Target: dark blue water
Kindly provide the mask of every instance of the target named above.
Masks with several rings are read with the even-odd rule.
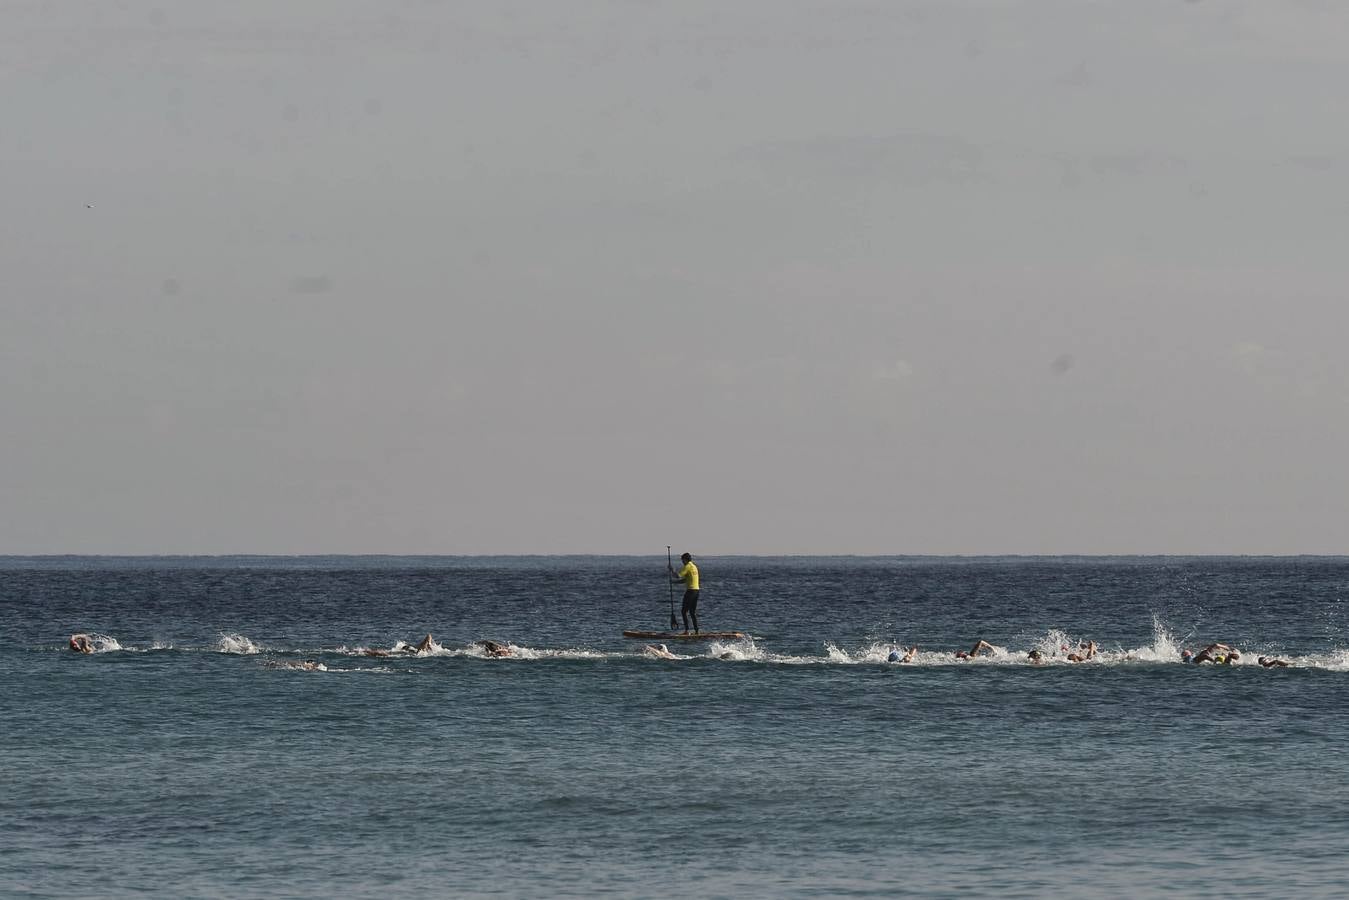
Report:
[[[7,896],[382,896],[392,893],[525,896],[1160,895],[1203,890],[1238,896],[1344,896],[1349,886],[1342,850],[1349,838],[1347,559],[824,559],[703,558],[703,628],[750,631],[753,640],[677,646],[678,661],[654,659],[618,632],[667,625],[670,602],[662,558],[237,558],[203,559],[0,559],[0,894]],[[1237,646],[1242,659],[1226,667],[1181,665],[1178,650],[1213,641]],[[437,643],[429,653],[365,656],[430,633]],[[85,656],[65,649],[71,632],[91,632],[101,652]],[[486,638],[513,645],[513,656],[493,660],[471,642]],[[998,650],[974,662],[952,656],[981,637]],[[1095,659],[1074,665],[1064,656],[1088,639],[1102,647]],[[919,645],[914,664],[886,663],[890,648]],[[1260,654],[1289,660],[1289,668],[1263,669]],[[1029,665],[1028,649],[1042,648],[1051,664]]]

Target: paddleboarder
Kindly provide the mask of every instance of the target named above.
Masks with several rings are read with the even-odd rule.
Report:
[[[686,552],[681,555],[682,566],[677,572],[669,565],[672,582],[684,584],[685,588],[681,609],[684,627],[684,634],[689,634],[691,618],[692,628],[695,635],[700,631],[696,612],[700,589],[700,578],[698,569],[694,563],[691,554]]]

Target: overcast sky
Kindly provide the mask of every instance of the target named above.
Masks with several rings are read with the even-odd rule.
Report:
[[[0,21],[0,553],[662,553],[1026,553],[1344,553],[1349,544],[1349,5],[1336,0],[800,2],[479,1],[2,2]]]

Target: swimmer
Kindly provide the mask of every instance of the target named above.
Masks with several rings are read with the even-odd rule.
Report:
[[[283,662],[278,664],[277,667],[302,671],[327,671],[327,667],[321,663],[314,660],[305,660],[298,662]]]
[[[986,650],[990,653],[996,652],[994,646],[982,639],[979,639],[969,652],[961,650],[955,651],[955,657],[958,659],[972,659],[977,657],[981,652]]]
[[[1190,654],[1188,661],[1196,665],[1206,662],[1222,665],[1229,665],[1233,662],[1240,659],[1240,654],[1237,650],[1223,643],[1214,643],[1209,645],[1197,654]],[[1186,650],[1182,655],[1182,661],[1186,660]]]
[[[399,641],[392,649],[366,648],[361,651],[363,656],[385,658],[400,654],[414,654],[417,652],[416,647],[405,642]]]
[[[494,658],[506,657],[512,655],[512,648],[506,645],[502,645],[494,641],[488,640],[475,641],[475,645],[481,648],[487,656]]]
[[[361,651],[364,656],[383,658],[390,657],[398,653],[415,654],[426,652],[433,649],[438,649],[439,645],[435,643],[432,636],[429,632],[420,642],[413,644],[400,640],[389,650],[374,648],[366,648]]]
[[[1288,661],[1272,657],[1268,657],[1260,656],[1257,661],[1261,666],[1266,668],[1283,667],[1288,667],[1291,665]]]
[[[95,650],[92,639],[86,633],[75,633],[69,639],[68,647],[72,651],[87,654],[93,654]]]
[[[671,652],[665,644],[657,645],[645,645],[643,649],[646,654],[656,658],[673,660],[678,658]]]
[[[887,661],[893,663],[908,663],[912,662],[919,647],[915,645],[907,650],[902,654],[896,649],[892,650],[887,657]]]
[[[1029,663],[1036,665],[1041,665],[1045,663],[1044,655],[1042,651],[1038,649],[1032,649],[1027,656]]]
[[[1079,643],[1079,649],[1086,651],[1083,653],[1070,653],[1067,657],[1068,661],[1073,662],[1084,662],[1093,658],[1096,654],[1097,650],[1097,645],[1093,640],[1084,645]]]

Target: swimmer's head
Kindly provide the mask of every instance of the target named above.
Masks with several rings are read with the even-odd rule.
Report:
[[[889,662],[896,662],[900,660],[901,654],[897,650],[893,650],[889,653],[887,658]]]
[[[1181,653],[1182,661],[1187,662],[1191,660],[1194,654],[1188,649],[1184,649]]]

